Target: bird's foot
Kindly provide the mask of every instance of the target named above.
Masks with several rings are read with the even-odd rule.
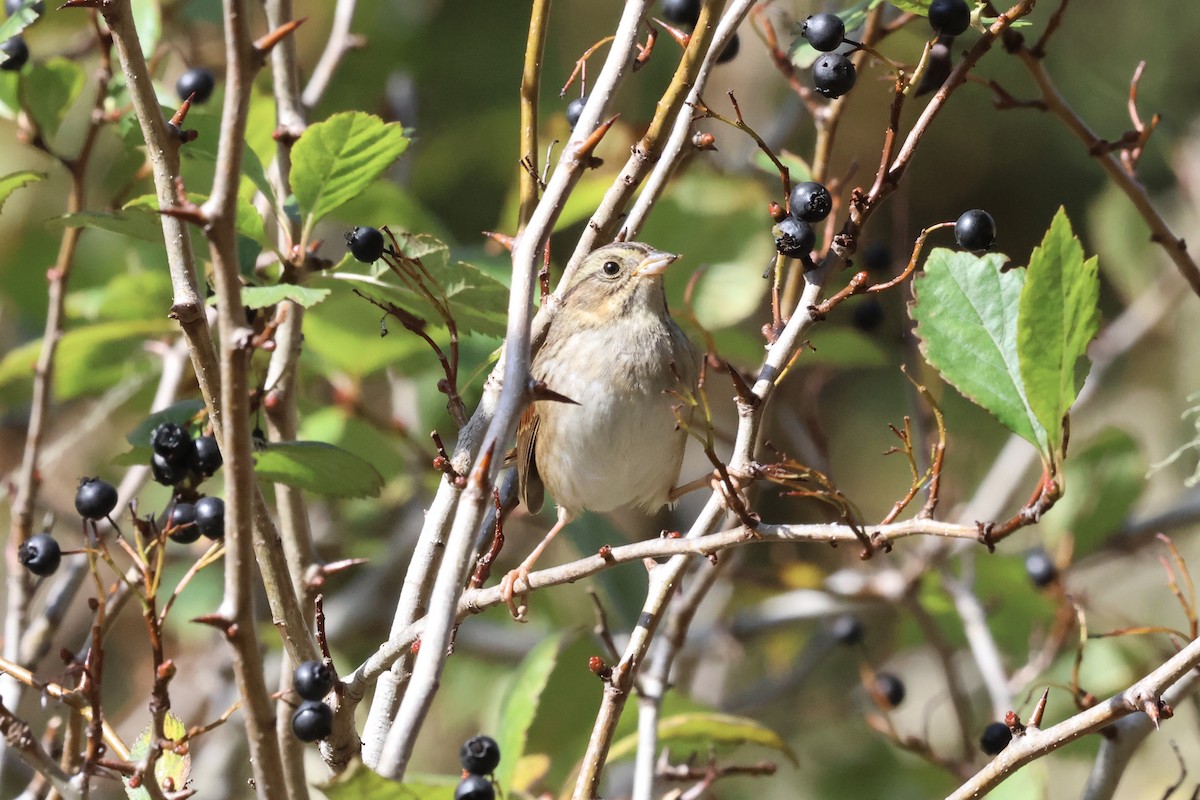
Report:
[[[529,569],[523,565],[508,572],[499,583],[501,598],[508,607],[514,620],[521,622],[528,621],[527,591],[529,586]],[[522,581],[526,591],[518,595],[516,591],[516,584],[518,580]]]

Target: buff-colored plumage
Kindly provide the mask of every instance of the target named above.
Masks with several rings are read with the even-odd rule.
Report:
[[[529,558],[501,582],[507,598],[511,600],[516,578],[527,579],[529,568],[553,535],[581,510],[608,511],[627,505],[653,511],[668,503],[680,470],[686,438],[672,407],[681,403],[675,392],[695,388],[699,358],[690,341],[668,313],[661,272],[676,257],[631,241],[607,245],[587,255],[561,296],[560,306],[532,363],[532,376],[577,404],[543,400],[533,403],[522,418],[516,437],[521,499],[532,512],[540,509],[546,492],[559,504],[559,521]]]

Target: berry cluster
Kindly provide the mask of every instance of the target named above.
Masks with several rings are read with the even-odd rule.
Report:
[[[455,790],[455,800],[495,800],[495,791],[493,786],[486,776],[494,772],[500,761],[500,750],[495,740],[485,735],[477,735],[467,740],[460,749],[459,757],[461,765],[466,774]]]
[[[778,252],[789,257],[802,259],[807,261],[816,239],[812,224],[825,219],[832,210],[832,198],[828,190],[819,183],[809,181],[797,184],[792,188],[789,198],[789,212],[776,226],[775,244]]]
[[[682,26],[694,27],[699,18],[701,7],[701,0],[663,0],[663,16],[669,21]],[[717,59],[717,64],[724,64],[735,58],[740,50],[740,41],[738,35],[735,33]]]
[[[292,717],[291,723],[293,734],[303,742],[314,742],[329,736],[332,731],[333,713],[330,707],[323,702],[323,698],[333,689],[336,679],[332,666],[322,661],[305,661],[295,668],[293,675],[293,688],[303,701],[296,709]]]
[[[190,480],[196,484],[213,475],[221,467],[223,460],[215,438],[211,436],[201,436],[195,439],[181,425],[165,421],[154,428],[149,439],[152,450],[151,469],[154,480],[164,485],[177,486]]]
[[[834,52],[845,40],[845,26],[843,20],[835,14],[819,13],[808,17],[802,26],[801,35],[815,49],[823,53],[812,65],[812,77],[815,92],[834,100],[849,92],[855,85],[857,76],[855,67],[847,54]]]

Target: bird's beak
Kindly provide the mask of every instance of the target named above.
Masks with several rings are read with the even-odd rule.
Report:
[[[671,263],[678,259],[679,255],[656,250],[650,252],[636,267],[633,273],[634,277],[649,277],[661,275]]]

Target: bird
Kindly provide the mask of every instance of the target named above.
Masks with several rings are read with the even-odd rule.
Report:
[[[557,310],[531,363],[531,376],[549,389],[553,398],[533,401],[518,422],[516,456],[520,500],[531,514],[541,510],[546,492],[557,502],[557,521],[526,559],[501,579],[501,595],[516,619],[524,618],[513,600],[518,579],[527,587],[531,568],[555,536],[582,511],[607,512],[626,505],[652,512],[672,502],[684,452],[691,406],[680,401],[696,387],[700,357],[685,333],[669,315],[662,274],[679,256],[636,242],[619,242],[600,247],[585,257],[560,294]]]

